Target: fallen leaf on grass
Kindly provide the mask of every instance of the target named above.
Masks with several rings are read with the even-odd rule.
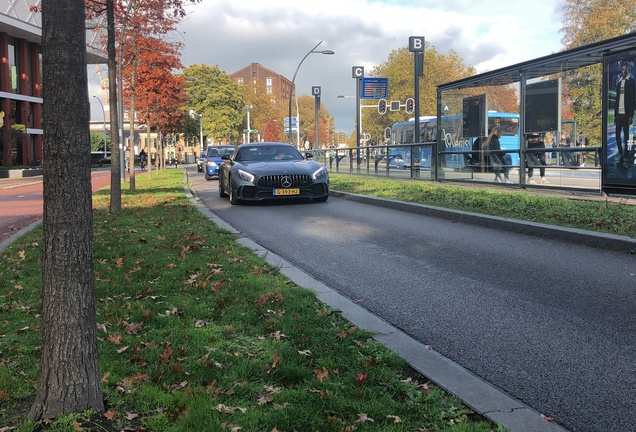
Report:
[[[356,383],[360,383],[363,384],[367,382],[367,374],[364,372],[360,372],[356,377],[354,380]]]
[[[233,407],[227,406],[223,404],[218,404],[216,408],[217,411],[224,414],[233,414],[238,411],[239,412],[243,413],[247,412],[247,408],[237,407]]]
[[[275,352],[273,355],[273,360],[274,360],[271,366],[272,369],[277,367],[277,364],[278,366],[280,360],[278,352]]]
[[[275,394],[280,392],[282,388],[270,386],[264,386],[264,390],[269,393],[271,394]]]
[[[318,369],[315,369],[314,372],[319,382],[323,382],[326,377],[327,379],[328,374],[328,370],[324,367],[323,366],[322,371]]]
[[[160,358],[163,363],[169,363],[173,352],[172,348],[170,346],[166,347],[166,348],[163,353],[159,355]]]
[[[359,413],[358,416],[358,420],[357,418],[356,423],[374,422],[374,419],[363,413]]]
[[[106,340],[114,344],[119,345],[121,344],[123,339],[121,335],[116,334],[112,334],[108,336]]]
[[[131,323],[126,325],[127,332],[130,334],[137,335],[139,330],[143,327],[143,324],[141,323]]]
[[[394,423],[401,423],[403,422],[401,418],[399,416],[393,415],[387,415],[386,417],[394,420]]]
[[[269,395],[260,393],[262,394],[258,394],[257,405],[264,405],[273,401],[273,397]]]

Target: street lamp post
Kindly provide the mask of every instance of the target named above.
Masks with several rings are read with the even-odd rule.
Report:
[[[105,110],[104,106],[102,102],[97,96],[93,95],[93,97],[97,99],[100,104],[102,108],[103,114],[103,132],[104,152],[104,159],[108,158],[107,157],[107,150],[106,129],[106,125]]]
[[[248,104],[246,108],[247,112],[247,136],[246,143],[250,143],[251,141],[251,134],[250,115],[252,107],[251,104]]]
[[[289,122],[289,139],[290,145],[292,142],[292,96],[294,91],[295,79],[300,68],[305,59],[312,53],[318,53],[328,55],[333,55],[335,51],[327,50],[316,50],[316,48],[324,41],[320,41],[317,45],[310,50],[302,59],[298,65],[294,73],[292,80],[291,87],[290,87],[288,116]],[[300,124],[297,124],[298,129],[299,128]]]

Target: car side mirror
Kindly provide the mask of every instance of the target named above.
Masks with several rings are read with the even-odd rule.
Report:
[[[229,154],[225,154],[221,156],[221,159],[224,160],[230,160],[230,156]]]
[[[312,158],[314,157],[313,153],[309,152],[308,151],[305,155],[305,158],[308,159]]]

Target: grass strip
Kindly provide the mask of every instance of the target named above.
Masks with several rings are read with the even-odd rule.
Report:
[[[335,190],[429,205],[546,224],[614,234],[636,238],[636,206],[619,201],[574,199],[557,196],[542,195],[523,190],[513,189],[506,190],[469,185],[458,186],[418,180],[405,180],[359,176],[331,173],[330,178],[330,188]]]
[[[26,419],[38,373],[40,335],[42,227],[29,232],[0,255],[0,413],[0,429],[20,431],[224,431],[482,431],[504,430],[471,411],[454,397],[411,370],[401,358],[372,339],[372,334],[354,327],[336,311],[317,301],[312,293],[297,286],[248,249],[239,245],[231,234],[210,223],[184,196],[182,170],[165,170],[148,179],[146,174],[136,176],[136,192],[123,191],[123,215],[109,215],[107,189],[94,195],[94,258],[100,364],[107,411],[104,416],[89,412],[67,415],[39,424]]]

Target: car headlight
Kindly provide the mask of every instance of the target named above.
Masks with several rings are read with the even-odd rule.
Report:
[[[321,167],[311,175],[314,180],[317,180],[326,177],[328,173],[327,169],[325,167]]]
[[[212,161],[207,161],[207,166],[213,167],[217,166],[216,162]]]
[[[237,172],[239,179],[249,182],[253,182],[255,177],[251,174],[243,170],[238,169]]]

